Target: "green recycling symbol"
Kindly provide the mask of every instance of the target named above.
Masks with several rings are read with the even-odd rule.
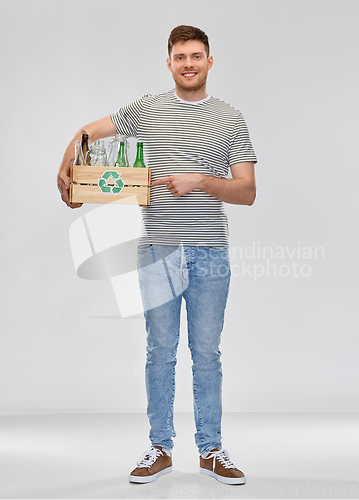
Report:
[[[124,181],[119,177],[122,175],[115,171],[105,171],[100,179],[98,179],[98,185],[102,192],[104,193],[108,193],[119,194],[122,190],[124,186]],[[111,178],[115,179],[115,184],[112,186],[107,184],[107,181]]]

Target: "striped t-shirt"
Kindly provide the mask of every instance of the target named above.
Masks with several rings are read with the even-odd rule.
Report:
[[[201,101],[193,103],[182,100],[172,91],[155,95],[146,95],[131,104],[121,108],[111,116],[117,132],[128,137],[135,137],[144,144],[144,158],[147,167],[151,168],[151,177],[152,181],[175,174],[198,173],[223,178],[227,177],[230,166],[238,162],[257,161],[242,114],[223,101],[210,96]],[[167,189],[166,185],[151,187],[150,205],[142,208],[143,231],[140,243],[168,245],[204,246],[228,246],[228,224],[222,201],[198,189],[177,198]]]

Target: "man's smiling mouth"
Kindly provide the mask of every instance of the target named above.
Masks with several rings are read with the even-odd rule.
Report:
[[[187,78],[190,78],[195,76],[198,74],[195,72],[185,72],[187,73],[182,73],[182,77],[183,76]]]

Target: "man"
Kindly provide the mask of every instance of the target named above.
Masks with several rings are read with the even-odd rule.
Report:
[[[200,453],[200,472],[209,475],[226,484],[245,484],[245,476],[231,461],[221,442],[222,390],[222,374],[219,348],[230,279],[227,220],[223,207],[223,202],[252,206],[256,193],[254,166],[256,159],[242,114],[225,103],[207,94],[206,85],[208,72],[213,64],[207,35],[199,29],[189,26],[179,26],[171,32],[168,42],[168,55],[167,64],[175,83],[175,90],[154,96],[147,95],[109,116],[85,126],[91,142],[117,133],[137,137],[144,145],[146,163],[152,170],[151,205],[142,209],[144,229],[138,248],[138,273],[146,321],[147,339],[146,384],[150,430],[151,449],[143,454],[129,478],[131,482],[147,483],[172,470],[173,406],[174,398],[176,354],[179,336],[182,297],[186,302],[188,326],[188,342],[192,358],[194,408],[196,428],[195,440]],[[82,205],[69,203],[69,165],[74,150],[71,142],[66,151],[58,176],[58,185],[64,201],[72,208]],[[160,306],[154,306],[153,298],[164,297]],[[227,178],[229,166],[232,174],[231,180]],[[81,137],[79,131],[73,139]]]

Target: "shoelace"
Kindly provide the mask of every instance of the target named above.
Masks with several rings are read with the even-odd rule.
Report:
[[[159,456],[163,455],[163,453],[160,449],[152,447],[148,450],[148,451],[144,452],[138,461],[136,465],[141,468],[142,467],[148,468],[152,466]]]
[[[227,469],[234,469],[236,468],[234,464],[230,461],[228,452],[224,449],[220,449],[220,450],[212,452],[205,459],[214,458],[213,465],[213,471],[215,467],[215,459],[216,459]]]

